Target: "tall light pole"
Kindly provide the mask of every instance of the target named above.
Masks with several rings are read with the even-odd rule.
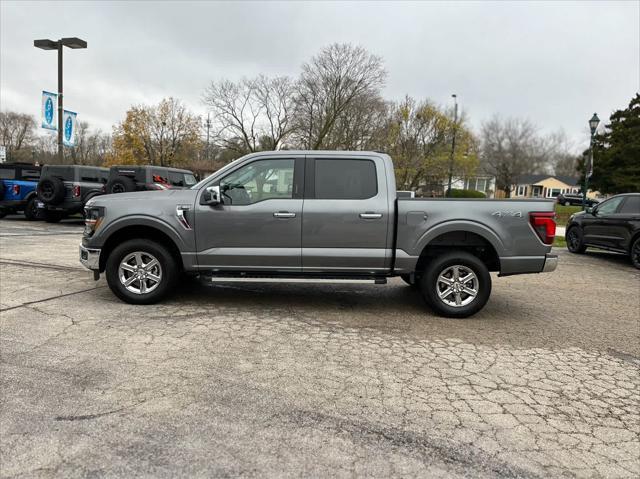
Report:
[[[454,99],[454,121],[453,126],[452,145],[449,164],[448,179],[448,185],[447,196],[450,197],[452,193],[452,177],[454,160],[455,148],[456,137],[457,125],[457,115],[458,111],[457,96],[456,94],[452,94],[452,98]]]
[[[586,210],[586,198],[588,187],[588,182],[593,170],[593,145],[594,137],[600,120],[595,112],[592,117],[589,121],[590,133],[591,131],[590,139],[589,156],[585,159],[583,197],[582,206],[582,210]]]
[[[80,49],[87,48],[87,42],[76,37],[61,38],[57,41],[46,39],[34,40],[34,47],[46,50],[57,50],[58,58],[57,66],[58,72],[58,160],[61,165],[64,161],[63,152],[63,46],[74,49]]]
[[[206,150],[205,157],[208,162],[209,159],[209,153],[210,133],[211,122],[210,117],[210,112],[208,112],[207,119],[205,123],[206,131]]]

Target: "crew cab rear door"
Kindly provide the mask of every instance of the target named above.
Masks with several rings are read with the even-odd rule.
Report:
[[[385,272],[386,258],[391,254],[387,244],[387,236],[391,215],[383,160],[378,157],[365,157],[326,155],[307,155],[305,170],[305,193],[302,224],[302,264],[304,272],[373,274]]]

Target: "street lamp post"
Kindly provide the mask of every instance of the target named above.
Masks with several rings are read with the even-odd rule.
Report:
[[[452,94],[452,98],[454,99],[454,119],[452,141],[452,145],[449,164],[448,179],[448,185],[447,196],[450,197],[452,193],[452,177],[454,160],[455,148],[456,137],[457,123],[457,115],[458,111],[457,96],[456,94]]]
[[[590,133],[590,141],[589,154],[587,158],[585,159],[583,196],[582,207],[583,210],[586,210],[586,196],[587,194],[589,177],[591,176],[593,167],[593,143],[594,137],[600,120],[595,112],[592,117],[589,121]]]
[[[46,50],[57,50],[58,60],[57,64],[58,74],[58,159],[60,164],[64,163],[63,150],[63,47],[66,46],[73,49],[80,49],[87,48],[87,42],[76,37],[64,38],[55,41],[47,39],[34,40],[34,47]]]

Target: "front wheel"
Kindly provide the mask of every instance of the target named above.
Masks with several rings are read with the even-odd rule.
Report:
[[[635,268],[640,269],[640,237],[638,237],[634,241],[630,250],[630,258],[632,263]]]
[[[108,258],[106,266],[106,276],[108,284],[113,293],[122,300],[131,304],[153,304],[164,298],[177,278],[178,272],[177,263],[167,248],[160,244],[152,241],[140,239],[134,239],[121,244],[112,251]]]
[[[428,304],[439,314],[447,317],[460,318],[471,316],[482,309],[488,300],[491,292],[491,277],[487,267],[478,257],[463,251],[454,251],[434,258],[427,267],[420,284],[423,295]]]

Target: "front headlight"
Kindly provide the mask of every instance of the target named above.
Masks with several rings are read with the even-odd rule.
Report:
[[[105,213],[105,208],[98,206],[92,206],[88,204],[84,209],[85,213],[85,226],[83,234],[87,237],[91,237],[99,227],[104,217]]]

